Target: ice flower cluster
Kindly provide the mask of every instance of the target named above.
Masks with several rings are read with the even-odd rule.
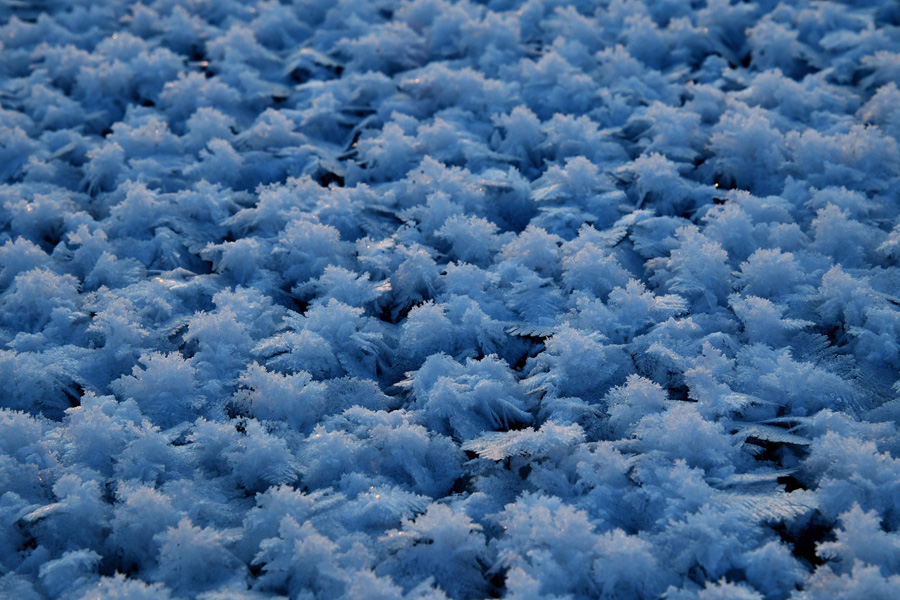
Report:
[[[896,599],[900,579],[900,4],[879,1],[669,0],[160,0],[91,2],[0,2],[0,597],[22,599],[549,599]]]

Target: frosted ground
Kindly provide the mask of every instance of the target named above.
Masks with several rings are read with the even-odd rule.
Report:
[[[509,598],[730,599],[897,599],[900,571],[900,13],[897,2],[584,1],[442,0],[39,2],[3,0],[0,11],[0,597],[14,599]]]

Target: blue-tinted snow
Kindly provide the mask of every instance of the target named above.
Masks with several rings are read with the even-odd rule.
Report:
[[[354,0],[77,2],[0,2],[0,597],[22,599],[504,598],[737,599],[894,598],[900,586],[900,146],[900,8],[893,2],[768,1]]]

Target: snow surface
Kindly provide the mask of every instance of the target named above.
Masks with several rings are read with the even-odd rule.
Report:
[[[893,1],[449,0],[148,0],[144,3],[4,0],[0,13],[0,597],[16,600],[342,598],[894,599],[900,586],[900,7]]]

